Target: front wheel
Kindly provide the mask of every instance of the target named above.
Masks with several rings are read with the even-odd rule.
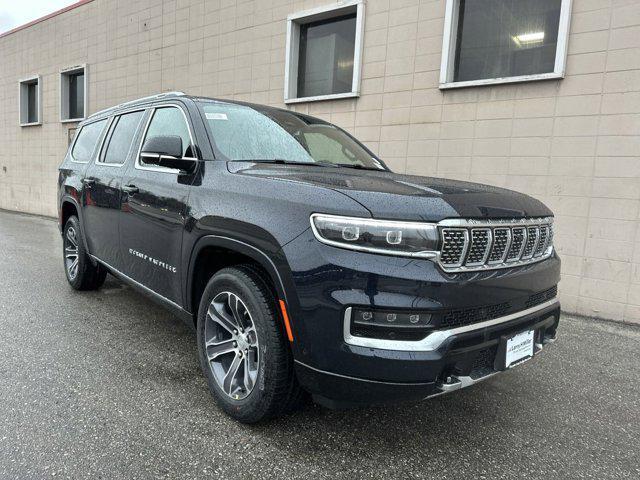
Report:
[[[295,405],[302,394],[294,374],[292,355],[282,328],[282,322],[276,308],[275,298],[263,277],[250,265],[222,269],[212,277],[205,288],[199,307],[197,332],[200,362],[211,393],[218,404],[227,414],[244,423],[252,423],[284,413]]]
[[[97,289],[104,283],[107,272],[103,266],[99,265],[93,265],[85,249],[79,222],[77,216],[71,216],[65,224],[63,235],[63,244],[64,264],[66,276],[69,283],[75,290],[93,290]]]

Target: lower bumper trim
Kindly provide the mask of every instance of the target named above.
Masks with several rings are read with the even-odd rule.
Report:
[[[537,306],[501,317],[473,324],[450,329],[436,331],[421,340],[413,341],[390,340],[361,337],[355,336],[351,334],[351,314],[352,310],[349,306],[345,311],[343,325],[344,342],[350,345],[386,350],[424,352],[428,352],[436,350],[447,340],[454,335],[471,332],[498,325],[522,318],[531,315],[537,314],[545,310],[551,310],[559,307],[559,302],[556,297]]]

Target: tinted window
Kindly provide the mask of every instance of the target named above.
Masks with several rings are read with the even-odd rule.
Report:
[[[38,82],[34,82],[27,85],[27,123],[33,123],[38,122],[37,95]]]
[[[356,14],[301,25],[300,30],[298,86],[297,97],[303,97],[350,92],[352,88],[355,44]]]
[[[156,136],[176,135],[182,137],[183,156],[186,156],[187,150],[191,143],[188,126],[181,110],[176,107],[163,107],[155,110],[144,139]]]
[[[547,73],[554,71],[561,4],[562,0],[460,0],[454,72],[454,81],[465,81]]]
[[[106,119],[83,126],[77,138],[72,151],[72,155],[76,161],[85,162],[89,161],[94,150],[99,137],[106,123]]]
[[[261,111],[249,106],[220,102],[200,103],[217,149],[229,160],[235,161],[250,160],[279,160],[299,162],[359,165],[363,167],[381,169],[385,167],[362,145],[336,126],[319,119],[282,110],[272,109]]]
[[[69,118],[84,118],[84,72],[80,73],[68,74],[69,88]]]
[[[139,124],[144,114],[144,111],[137,111],[121,115],[114,120],[115,125],[112,129],[111,135],[108,141],[107,147],[102,159],[103,163],[118,164],[122,164],[126,161],[131,145]]]

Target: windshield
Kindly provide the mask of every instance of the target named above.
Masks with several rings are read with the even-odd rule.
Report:
[[[228,161],[272,161],[331,165],[382,170],[386,169],[381,161],[362,145],[341,129],[327,122],[304,115],[275,109],[258,110],[250,106],[220,102],[198,101],[217,149]]]

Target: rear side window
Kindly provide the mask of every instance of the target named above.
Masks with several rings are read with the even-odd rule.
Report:
[[[109,138],[107,146],[103,154],[102,162],[110,164],[124,164],[128,156],[132,142],[141,120],[144,115],[144,111],[137,111],[121,115],[115,118],[114,122],[114,126],[111,130],[111,134]]]
[[[82,162],[88,162],[91,158],[101,133],[106,123],[106,119],[83,126],[79,133],[72,150],[72,156],[75,161]]]

